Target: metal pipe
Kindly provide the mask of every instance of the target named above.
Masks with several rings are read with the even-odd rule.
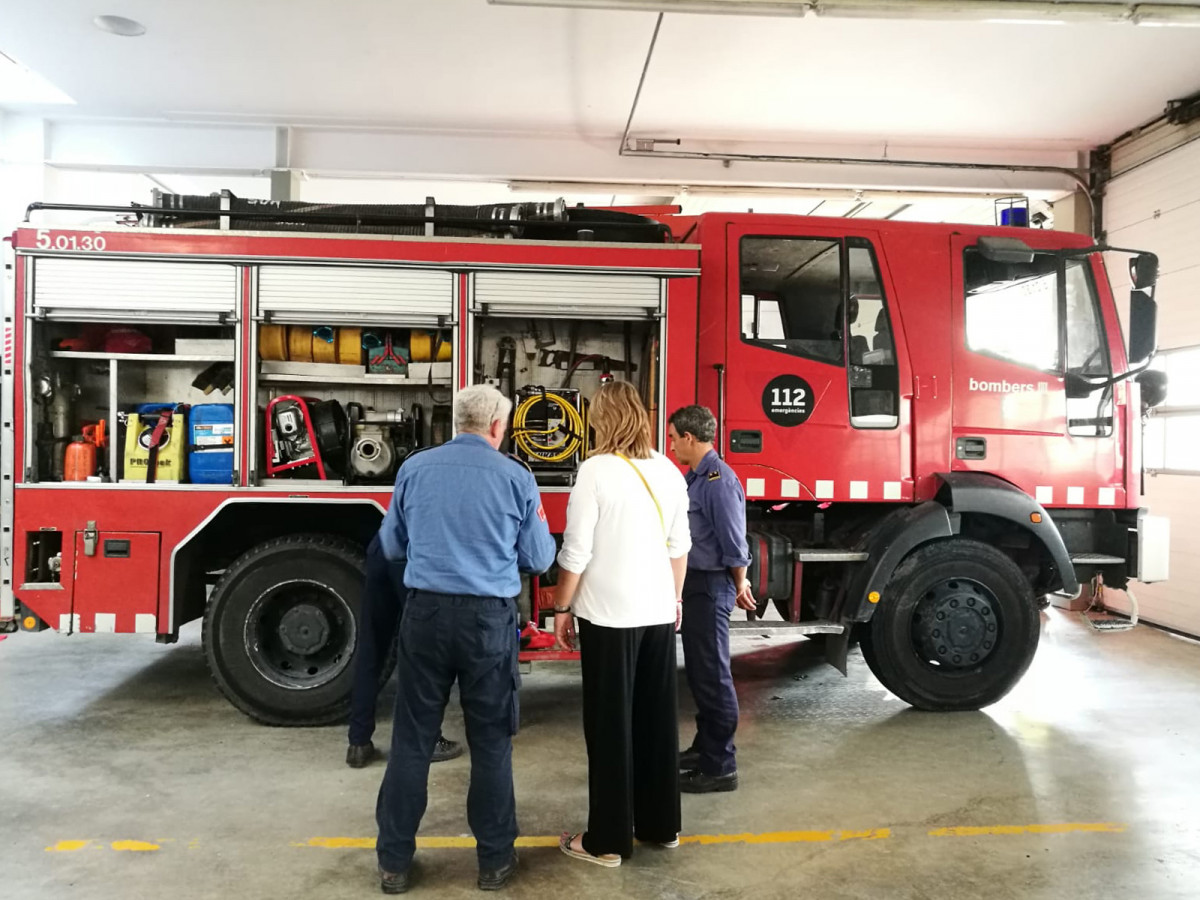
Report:
[[[1019,164],[980,162],[938,162],[922,160],[873,160],[865,157],[843,156],[795,156],[783,154],[722,154],[693,150],[655,150],[629,149],[629,134],[646,79],[662,25],[662,14],[660,11],[642,66],[642,77],[637,79],[637,87],[617,152],[617,156],[632,156],[662,160],[705,160],[724,163],[739,162],[772,162],[805,163],[811,166],[874,166],[933,169],[977,170],[981,172],[1023,172],[1064,175],[1073,180],[1087,199],[1093,222],[1096,221],[1096,199],[1092,195],[1092,188],[1087,169],[1071,169],[1060,166],[1023,166]],[[1056,9],[1062,4],[1052,4]],[[677,137],[672,143],[680,143]],[[1195,6],[1200,14],[1200,5]]]
[[[631,149],[623,145],[619,155],[632,157],[688,159],[728,162],[753,162],[798,163],[817,165],[842,165],[992,171],[1022,172],[1063,175],[1070,178],[1086,193],[1089,189],[1086,170],[1063,167],[998,163],[975,163],[894,159],[888,158],[878,159],[855,157],[825,157],[777,154],[715,153],[698,151],[654,150]]]
[[[627,146],[629,133],[642,91],[664,17],[660,11],[656,21],[642,70],[622,137],[620,147],[622,152],[618,155],[623,155],[624,148]]]
[[[723,453],[725,441],[726,423],[725,371],[725,366],[721,364],[714,364],[713,368],[716,370],[718,383],[718,422],[717,451],[719,456],[724,457]]]

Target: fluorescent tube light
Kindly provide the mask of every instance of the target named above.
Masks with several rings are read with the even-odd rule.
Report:
[[[800,17],[809,14],[824,18],[907,19],[952,21],[958,20],[1013,24],[1059,24],[1071,22],[1101,22],[1159,27],[1173,26],[1200,27],[1200,2],[1145,4],[1096,0],[899,0],[487,0],[492,5],[574,9]]]
[[[757,15],[764,16],[803,16],[812,6],[811,0],[487,0],[491,5],[518,6],[660,12],[666,13]]]

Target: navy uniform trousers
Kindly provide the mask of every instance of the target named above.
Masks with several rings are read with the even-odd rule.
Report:
[[[692,748],[699,752],[701,772],[708,775],[725,775],[736,771],[735,746],[733,740],[738,724],[739,708],[730,668],[730,650],[729,637],[730,617],[736,601],[736,588],[728,570],[707,571],[688,568],[683,589],[683,613],[681,631],[687,681],[697,707],[697,733]]]
[[[366,553],[365,576],[352,692],[348,741],[355,746],[369,742],[376,728],[376,704],[383,674],[394,645],[407,591],[403,581],[405,564],[389,562],[383,554],[379,540],[376,536],[368,546]]]
[[[380,866],[394,873],[408,870],[415,851],[415,836],[427,804],[428,770],[452,686],[457,677],[470,755],[471,771],[467,802],[468,823],[476,839],[479,868],[496,869],[509,863],[518,831],[512,775],[512,738],[518,726],[518,611],[515,599],[451,595],[416,590],[407,601],[400,626],[399,680],[389,764],[379,795],[376,814],[379,831],[377,849]]]

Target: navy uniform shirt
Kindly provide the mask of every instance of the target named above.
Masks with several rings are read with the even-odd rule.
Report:
[[[407,560],[404,582],[408,588],[449,594],[512,598],[520,592],[520,572],[543,573],[553,562],[556,546],[548,528],[535,479],[530,471],[491,447],[480,434],[458,434],[451,442],[413,455],[399,470],[391,504],[378,533],[387,559],[394,561]]]
[[[750,565],[751,559],[746,538],[745,497],[742,487],[733,471],[717,454],[715,450],[710,450],[695,468],[685,475],[689,500],[689,522],[692,544],[688,557],[688,568],[709,571],[715,571]]]

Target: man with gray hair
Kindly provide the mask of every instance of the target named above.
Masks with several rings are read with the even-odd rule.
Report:
[[[556,547],[549,532],[535,479],[528,469],[498,452],[513,404],[492,386],[474,385],[457,393],[454,403],[455,438],[447,444],[417,453],[399,469],[392,500],[379,534],[385,558],[406,563],[404,582],[410,593],[400,624],[398,646],[398,687],[390,756],[377,803],[379,869],[383,893],[404,893],[410,885],[416,833],[427,804],[428,770],[452,686],[457,677],[471,759],[471,775],[467,801],[468,822],[476,839],[480,889],[497,890],[508,882],[518,866],[514,843],[518,832],[512,776],[511,746],[518,722],[518,615],[516,601],[522,572],[541,573],[552,564]]]

